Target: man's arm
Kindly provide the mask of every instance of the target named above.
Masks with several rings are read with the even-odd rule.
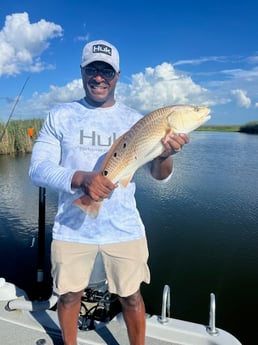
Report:
[[[52,124],[54,122],[51,118],[51,113],[49,113],[40,131],[39,136],[34,145],[31,158],[29,170],[29,174],[30,178],[34,184],[38,186],[50,188],[58,191],[62,191],[70,193],[72,192],[71,187],[71,182],[75,169],[71,168],[66,168],[60,165],[61,157],[61,148],[60,139],[57,134],[55,128]]]

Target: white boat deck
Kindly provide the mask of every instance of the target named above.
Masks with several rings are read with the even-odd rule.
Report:
[[[14,304],[18,302],[27,302],[25,296],[20,294],[20,290],[16,288],[15,296],[4,296],[0,294],[0,344],[7,345],[63,345],[61,337],[60,329],[56,312],[52,310],[38,309],[35,311],[24,310],[27,308],[19,308],[9,311],[6,307],[10,299],[15,301]],[[204,325],[168,318],[166,323],[160,323],[158,317],[156,315],[146,318],[146,345],[242,345],[232,334],[218,328],[218,335],[210,335],[207,331]],[[121,313],[107,323],[97,323],[95,329],[90,331],[84,331],[78,330],[78,345],[101,345],[105,344],[112,345],[129,345],[126,328]]]
[[[0,343],[6,345],[15,345],[19,344],[34,345],[52,345],[62,345],[61,335],[56,314],[54,311],[43,311],[31,312],[19,310],[11,311],[5,310],[6,302],[0,302]],[[115,345],[129,345],[126,328],[122,320],[115,319],[107,324],[103,324],[91,331],[78,331],[78,345],[100,345],[104,344]],[[146,345],[164,345],[173,344],[173,343],[153,338],[147,336],[146,341]]]
[[[11,311],[5,310],[6,302],[0,301],[0,343],[6,345],[15,345],[19,344],[34,345],[62,345],[61,336],[56,312],[52,311],[42,311],[32,312],[19,310]],[[147,319],[147,330],[146,345],[237,345],[241,345],[239,341],[230,334],[220,329],[218,336],[212,336],[207,333],[205,326],[170,318],[168,323],[163,325],[158,322],[156,316]],[[120,315],[107,324],[102,324],[94,330],[90,331],[78,331],[78,345],[100,345],[104,344],[113,345],[129,345],[126,328]]]

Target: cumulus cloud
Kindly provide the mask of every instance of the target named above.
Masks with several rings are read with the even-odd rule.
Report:
[[[53,85],[51,85],[48,92],[40,94],[36,92],[33,95],[31,99],[25,102],[19,106],[19,112],[26,112],[30,118],[32,113],[34,117],[40,117],[44,116],[48,113],[50,109],[58,104],[71,101],[82,98],[84,96],[84,92],[81,79],[76,79],[69,83],[64,86],[60,87]]]
[[[144,72],[132,75],[131,83],[126,85],[122,84],[118,85],[117,92],[117,98],[131,106],[143,112],[147,112],[159,107],[174,104],[202,104],[208,105],[208,91],[197,84],[188,76],[178,73],[171,64],[165,62],[160,65],[158,65],[154,68],[150,67],[146,68]]]
[[[243,90],[239,89],[235,89],[237,90],[232,90],[231,93],[235,98],[238,105],[242,107],[248,108],[251,107],[251,99],[247,96],[247,92]]]
[[[189,77],[176,72],[171,64],[164,63],[153,68],[151,67],[146,68],[144,72],[133,75],[130,83],[118,82],[116,90],[116,99],[134,108],[143,113],[146,113],[163,106],[175,104],[183,104],[210,105],[214,103],[209,97],[209,92],[196,83]],[[19,105],[19,113],[23,113],[31,114],[36,117],[45,115],[52,107],[59,103],[67,102],[79,99],[84,96],[84,92],[81,79],[76,79],[62,87],[51,85],[48,92],[42,94],[34,93],[31,99]]]
[[[40,55],[49,47],[49,40],[58,37],[62,36],[62,27],[51,22],[48,22],[43,19],[35,23],[30,23],[28,14],[26,12],[22,13],[17,13],[6,16],[4,27],[0,32],[0,49],[1,53],[0,58],[0,75],[16,75],[23,71],[36,72],[40,71],[46,68],[52,68],[48,66],[40,59]]]

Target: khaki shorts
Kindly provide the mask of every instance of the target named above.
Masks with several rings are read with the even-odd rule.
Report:
[[[51,246],[51,254],[53,285],[53,289],[57,294],[61,295],[68,292],[77,292],[85,289],[89,283],[96,256],[99,252],[102,258],[109,291],[122,297],[126,297],[131,295],[137,291],[140,287],[141,282],[150,283],[150,272],[147,264],[148,256],[148,251],[146,238],[127,242],[103,245],[97,245],[74,243],[56,240],[53,240]]]

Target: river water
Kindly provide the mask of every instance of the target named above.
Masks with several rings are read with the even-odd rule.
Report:
[[[152,277],[150,285],[144,285],[142,289],[148,313],[160,314],[162,292],[164,284],[169,284],[171,289],[171,317],[201,323],[207,326],[209,315],[209,296],[212,291],[216,296],[216,326],[232,333],[245,345],[253,345],[256,337],[258,301],[258,164],[257,156],[258,136],[236,133],[195,132],[190,135],[191,141],[174,159],[175,169],[172,179],[166,184],[158,183],[146,177],[144,170],[139,170],[135,177],[138,186],[137,193],[137,203],[145,223],[150,253],[149,261]],[[0,276],[24,289],[32,296],[38,288],[36,281],[37,264],[38,198],[39,190],[28,180],[28,170],[30,155],[16,157],[0,156]],[[51,191],[46,192],[46,248],[44,289],[46,296],[51,293],[51,284],[49,258],[49,247],[51,239],[51,225],[55,213],[57,196]]]

